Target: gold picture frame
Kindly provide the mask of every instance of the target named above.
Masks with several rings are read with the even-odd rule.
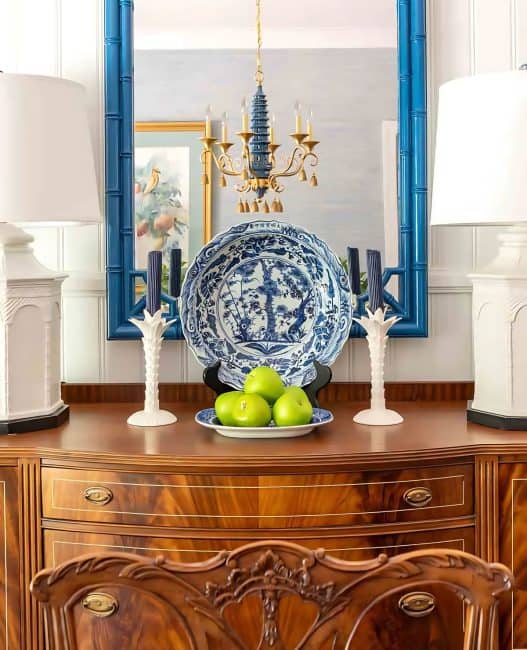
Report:
[[[209,155],[205,156],[205,162],[204,169],[201,160],[201,145],[199,138],[205,134],[205,121],[169,121],[165,122],[135,122],[135,133],[150,133],[154,134],[165,133],[177,133],[190,135],[189,142],[192,146],[196,146],[200,156],[199,169],[191,169],[190,172],[194,177],[194,182],[199,182],[201,186],[202,200],[202,223],[201,227],[203,235],[200,245],[206,244],[212,237],[212,183],[201,183],[202,174],[206,174],[210,180],[212,173],[211,157]],[[191,258],[198,250],[190,250]]]

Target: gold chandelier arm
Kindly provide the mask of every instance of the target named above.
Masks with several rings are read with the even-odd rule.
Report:
[[[278,193],[284,190],[286,187],[278,182],[278,178],[283,177],[289,177],[294,176],[300,172],[304,167],[307,159],[311,159],[310,163],[312,167],[318,165],[318,157],[315,153],[307,151],[302,147],[295,147],[292,153],[285,169],[278,172],[271,172],[269,179],[269,185],[270,189]],[[297,166],[293,167],[296,160]],[[298,157],[299,152],[301,155]]]
[[[303,167],[308,158],[313,159],[310,166],[316,166],[318,162],[318,156],[312,152],[308,152],[302,147],[296,146],[293,150],[286,166],[282,171],[272,171],[269,177],[270,181],[280,177],[290,177],[299,173]]]
[[[295,175],[299,171],[304,151],[300,146],[295,146],[289,158],[285,168],[280,171],[276,171],[272,170],[269,177],[270,179],[280,177],[287,176],[291,176]],[[292,169],[294,164],[297,159],[298,153],[300,156],[298,159],[299,166],[293,170]]]
[[[207,161],[207,155],[211,156],[212,160],[219,169],[218,159],[215,154],[212,148],[207,148],[202,150],[200,158],[203,165],[206,165]]]
[[[246,180],[243,184],[239,185],[235,185],[235,187],[236,191],[240,193],[244,193],[248,192],[251,188],[251,184],[250,180]]]
[[[234,163],[231,157],[226,154],[220,154],[219,158],[215,158],[216,165],[219,171],[224,174],[230,176],[240,176],[243,172],[243,168],[238,170],[234,167]]]
[[[310,166],[312,167],[317,166],[317,165],[319,161],[318,155],[311,151],[309,152],[308,152],[304,158],[304,161],[310,158]]]
[[[211,156],[214,163],[219,172],[227,176],[238,177],[242,176],[244,169],[243,165],[240,170],[236,170],[232,159],[228,154],[222,153],[218,157],[211,148],[209,149],[204,149],[201,153],[201,163],[206,166],[207,155]]]

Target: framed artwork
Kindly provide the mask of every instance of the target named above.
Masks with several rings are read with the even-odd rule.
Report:
[[[205,133],[205,122],[137,122],[135,126],[133,200],[130,215],[126,215],[131,221],[130,242],[125,242],[121,252],[124,258],[123,273],[116,284],[114,277],[109,277],[109,293],[119,293],[125,298],[117,303],[123,306],[120,314],[109,314],[109,338],[134,338],[136,328],[127,322],[128,317],[143,313],[145,302],[147,256],[150,250],[159,250],[163,252],[162,295],[162,307],[168,318],[178,318],[177,297],[169,294],[168,282],[172,249],[179,248],[181,252],[181,276],[185,273],[189,263],[201,247],[210,240],[212,228],[212,209],[211,184],[202,184],[202,173],[211,174],[209,156],[204,171],[201,157],[202,147],[199,137]],[[181,329],[179,320],[167,331],[166,338],[181,338]]]
[[[183,267],[187,265],[202,245],[211,239],[211,202],[210,191],[201,184],[202,165],[200,159],[202,148],[199,138],[199,132],[204,131],[204,122],[172,122],[150,123],[139,122],[135,126],[134,191],[134,220],[135,230],[134,251],[136,268],[145,269],[149,250],[161,250],[163,254],[163,266],[168,268],[171,248],[181,248]]]

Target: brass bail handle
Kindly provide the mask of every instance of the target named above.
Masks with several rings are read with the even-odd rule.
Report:
[[[423,507],[427,505],[431,502],[433,497],[432,492],[429,488],[425,487],[415,487],[407,489],[403,495],[403,500],[409,505],[416,508]]]
[[[93,486],[85,489],[83,495],[84,499],[90,503],[94,505],[100,506],[105,505],[110,502],[113,498],[113,494],[111,490],[104,486]]]
[[[436,606],[435,598],[432,594],[425,592],[412,592],[402,596],[400,599],[398,604],[400,609],[407,615],[412,618],[422,618],[432,613]]]
[[[118,602],[115,597],[109,594],[101,592],[92,592],[83,598],[82,605],[84,609],[96,617],[101,618],[106,618],[114,614],[118,609]]]

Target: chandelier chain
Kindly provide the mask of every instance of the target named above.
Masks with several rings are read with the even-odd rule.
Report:
[[[263,82],[263,76],[261,56],[262,39],[261,28],[261,0],[256,0],[256,18],[257,40],[256,70],[255,79],[258,85],[261,85]]]

